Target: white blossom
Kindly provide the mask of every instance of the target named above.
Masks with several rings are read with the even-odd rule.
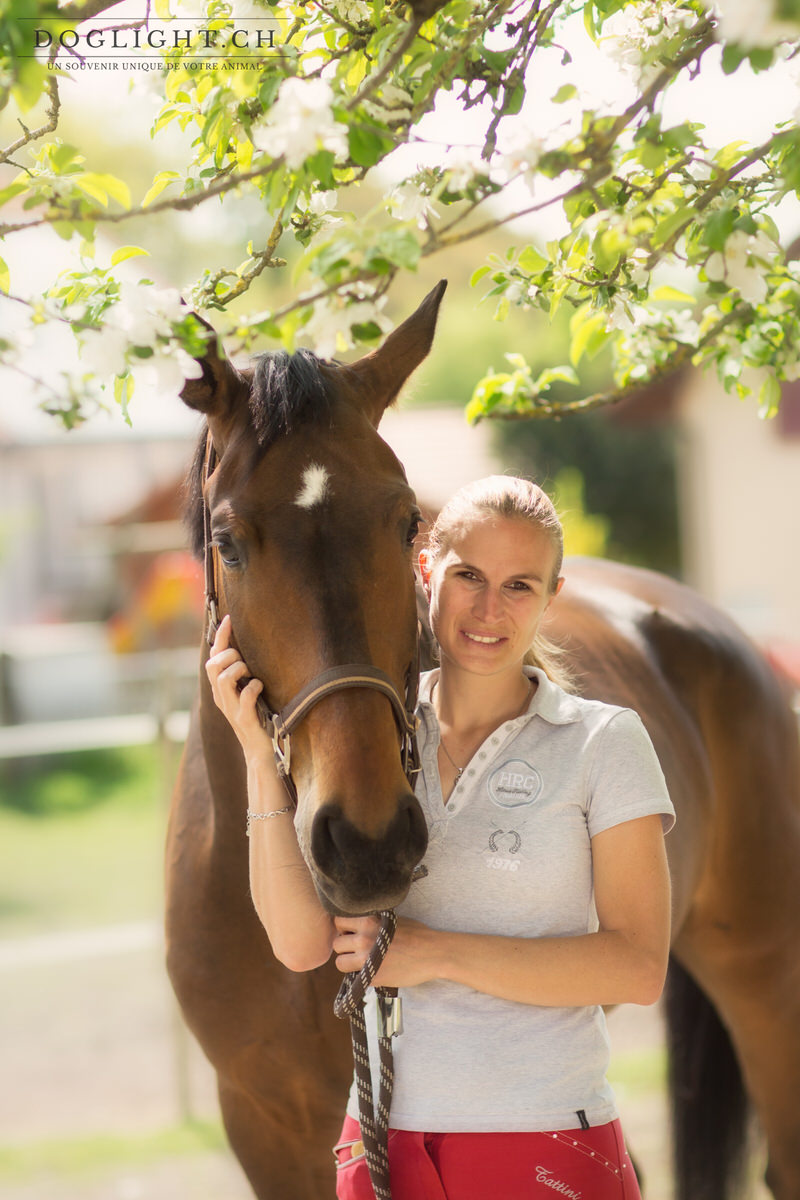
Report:
[[[128,338],[120,328],[107,327],[101,330],[88,329],[81,334],[81,357],[93,374],[101,378],[124,374],[128,366],[126,353],[130,345]]]
[[[322,216],[337,206],[338,192],[334,189],[315,191],[310,197],[308,203],[309,211],[315,215]]]
[[[316,303],[313,313],[303,326],[303,332],[311,339],[315,353],[322,358],[330,358],[354,345],[351,330],[352,326],[375,322],[384,333],[391,329],[391,323],[380,311],[385,301],[383,296],[379,301],[365,300],[347,305],[343,297],[329,297]]]
[[[492,165],[508,180],[521,174],[532,187],[535,172],[541,157],[545,150],[545,145],[539,137],[523,125],[515,124],[511,130],[504,131],[499,159]]]
[[[154,347],[154,353],[150,358],[133,363],[135,377],[152,384],[161,395],[177,395],[182,388],[186,379],[200,377],[202,373],[202,365],[175,343],[167,345],[160,343]]]
[[[706,6],[712,8],[717,19],[720,33],[724,41],[735,42],[745,46],[770,46],[780,41],[797,39],[800,34],[800,23],[778,19],[774,0],[718,0],[712,5],[705,0]]]
[[[649,252],[642,248],[638,248],[633,251],[629,257],[630,271],[630,280],[633,285],[639,287],[644,287],[648,284],[650,273],[646,266],[649,259]]]
[[[615,60],[622,70],[632,75],[641,87],[646,87],[659,70],[658,59],[662,46],[678,33],[696,24],[696,14],[676,3],[663,3],[658,0],[643,0],[643,2],[627,6],[610,17],[603,27],[602,44],[608,56]]]
[[[131,345],[142,346],[151,346],[159,336],[166,337],[171,336],[173,323],[178,323],[185,316],[186,310],[181,301],[180,293],[175,289],[158,289],[154,287],[124,281],[120,284],[118,304],[109,310],[105,318],[107,325],[119,329],[126,334]]]
[[[641,305],[631,305],[629,295],[621,290],[615,294],[613,299],[611,309],[606,318],[606,330],[617,330],[629,333],[646,317],[646,311]]]
[[[447,174],[448,186],[454,191],[462,191],[470,185],[478,174],[486,175],[488,169],[487,164],[481,159],[479,151],[469,146],[457,146],[450,149],[444,163],[444,169]]]
[[[506,288],[504,293],[509,302],[516,304],[521,301],[527,296],[527,289],[521,281],[517,280],[513,280]]]
[[[364,0],[332,0],[332,8],[342,19],[350,24],[355,25],[370,19],[370,7]]]
[[[395,187],[389,195],[388,200],[389,209],[394,217],[401,221],[410,221],[415,220],[420,229],[426,229],[426,218],[439,216],[429,196],[424,195],[411,180]]]
[[[346,127],[335,121],[333,114],[334,93],[330,85],[322,79],[310,79],[288,78],[281,84],[277,98],[269,112],[264,125],[253,129],[253,141],[257,148],[266,152],[274,158],[284,156],[288,165],[294,169],[300,168],[306,159],[321,149],[332,151],[337,158],[346,157],[348,147]]]
[[[187,313],[177,289],[160,289],[123,280],[119,288],[119,300],[104,313],[102,329],[87,329],[80,334],[82,360],[98,378],[123,374],[130,367],[155,377],[162,390],[180,390],[184,380],[201,374],[201,366],[173,340],[173,325],[179,323]],[[140,359],[130,352],[136,347],[145,347],[154,351],[148,359]]]
[[[734,230],[726,240],[724,252],[714,252],[705,263],[706,277],[713,282],[725,282],[729,287],[738,291],[744,300],[754,303],[762,303],[769,291],[766,276],[767,264],[774,258],[776,247],[773,241],[762,233],[751,234],[743,230]]]

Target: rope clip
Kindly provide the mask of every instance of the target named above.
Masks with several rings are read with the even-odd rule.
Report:
[[[377,1026],[379,1038],[391,1038],[401,1035],[403,1031],[402,998],[398,995],[392,996],[382,994],[378,992],[376,997],[377,1001]]]

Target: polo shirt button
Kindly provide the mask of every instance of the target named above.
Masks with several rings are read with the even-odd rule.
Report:
[[[455,807],[454,803],[450,801],[447,805],[447,811],[451,811],[450,812],[454,811]]]
[[[499,739],[495,737],[493,737],[491,741],[492,746],[493,745],[497,745],[499,743]]]
[[[486,756],[486,752],[481,751],[479,754],[479,758],[484,760]]]

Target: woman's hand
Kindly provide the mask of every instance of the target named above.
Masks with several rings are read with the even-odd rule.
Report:
[[[436,934],[428,926],[407,918],[398,918],[395,934],[384,961],[373,982],[375,986],[392,987],[411,987],[437,977],[432,951]],[[381,923],[376,916],[348,917],[337,916],[333,919],[336,932],[332,946],[336,959],[336,967],[343,973],[357,972],[361,969],[375,943]]]
[[[272,742],[261,724],[256,711],[256,699],[263,689],[262,681],[250,677],[250,672],[238,651],[230,645],[231,627],[230,616],[226,614],[219,626],[206,666],[206,672],[211,684],[213,698],[230,723],[242,747],[247,761],[266,759],[272,762]],[[244,686],[240,686],[243,680],[248,680]]]

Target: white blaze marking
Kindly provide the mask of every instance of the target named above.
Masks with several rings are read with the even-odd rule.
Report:
[[[302,481],[302,487],[295,500],[295,504],[302,508],[309,509],[325,500],[328,492],[329,476],[327,469],[323,465],[311,463],[304,471]]]

